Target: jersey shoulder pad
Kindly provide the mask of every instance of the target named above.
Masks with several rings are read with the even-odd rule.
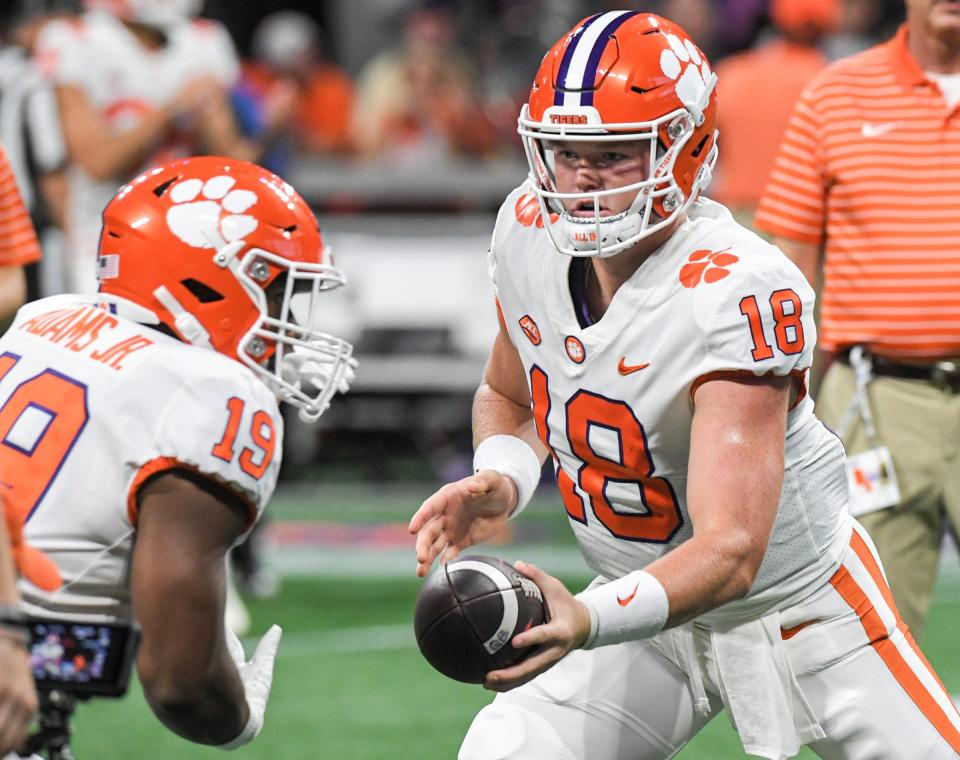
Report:
[[[283,425],[277,400],[265,385],[249,370],[238,362],[206,349],[171,345],[160,359],[171,368],[159,380],[168,384],[167,402],[157,424],[156,445],[152,458],[154,470],[183,467],[194,470],[225,485],[250,504],[252,519],[264,508],[275,487],[281,460]]]
[[[700,249],[692,254],[681,270],[681,283],[694,290],[693,307],[694,318],[703,338],[705,358],[700,374],[721,371],[748,371],[758,375],[770,373],[781,375],[808,368],[812,362],[816,333],[814,318],[814,292],[798,269],[777,248],[752,235],[737,237],[729,247],[721,250]]]

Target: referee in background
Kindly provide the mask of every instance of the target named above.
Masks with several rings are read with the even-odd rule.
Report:
[[[0,142],[4,147],[23,202],[27,209],[44,251],[44,261],[26,266],[27,300],[64,292],[61,270],[62,230],[66,200],[66,172],[67,156],[53,90],[32,60],[33,46],[40,28],[50,17],[74,14],[75,0],[1,0],[0,5]]]

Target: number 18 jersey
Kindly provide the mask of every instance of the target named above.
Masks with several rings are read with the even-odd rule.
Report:
[[[173,469],[192,470],[221,483],[248,505],[251,526],[267,502],[276,483],[281,447],[282,424],[276,399],[256,376],[242,364],[211,350],[190,346],[157,331],[114,315],[81,296],[58,296],[24,306],[0,343],[0,479],[7,508],[15,509],[23,522],[25,540],[55,560],[65,584],[50,594],[22,580],[20,593],[33,611],[108,619],[130,618],[128,579],[130,558],[137,521],[137,491],[151,475]]]
[[[504,324],[526,370],[538,435],[552,453],[563,503],[586,561],[598,574],[612,579],[644,567],[693,535],[686,499],[691,428],[697,387],[712,378],[742,374],[793,376],[797,399],[788,413],[785,447],[785,471],[779,509],[765,557],[749,596],[724,607],[725,612],[758,614],[819,581],[835,569],[849,526],[846,516],[847,485],[842,444],[817,419],[804,387],[815,341],[814,294],[798,269],[777,249],[736,223],[724,207],[704,199],[692,205],[686,222],[619,288],[602,319],[584,328],[577,317],[569,279],[572,260],[556,251],[542,227],[537,201],[525,184],[512,193],[500,210],[490,252],[490,269]]]

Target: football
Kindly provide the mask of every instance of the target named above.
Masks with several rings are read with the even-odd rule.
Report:
[[[536,584],[505,562],[489,556],[464,556],[443,564],[430,575],[420,590],[416,603],[414,617],[415,634],[421,653],[432,666],[447,677],[466,683],[482,683],[486,672],[510,666],[521,661],[533,651],[533,647],[517,650],[510,643],[514,636],[549,619],[541,591]]]

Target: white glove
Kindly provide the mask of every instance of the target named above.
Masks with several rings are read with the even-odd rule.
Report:
[[[308,354],[293,352],[284,355],[281,372],[284,380],[302,387],[308,383],[319,389],[327,388],[331,381],[331,372],[335,363],[319,361]],[[344,366],[342,371],[337,379],[336,391],[340,393],[346,393],[356,376],[357,359],[351,357]]]
[[[228,650],[237,667],[242,682],[249,711],[249,717],[246,725],[237,737],[218,747],[224,750],[233,750],[250,742],[257,736],[263,725],[266,708],[272,684],[274,664],[277,650],[283,630],[278,625],[274,625],[263,635],[256,648],[252,657],[248,662],[239,638],[229,628],[225,628],[225,634]]]

